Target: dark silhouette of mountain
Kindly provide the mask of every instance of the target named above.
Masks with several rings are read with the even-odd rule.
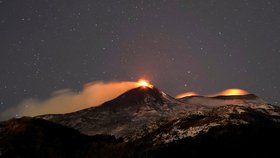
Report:
[[[9,158],[14,157],[33,158],[48,157],[68,157],[72,158],[81,157],[88,157],[92,155],[103,157],[105,155],[115,157],[114,153],[103,153],[103,151],[110,150],[110,146],[122,142],[121,140],[117,140],[114,136],[104,135],[89,136],[81,134],[81,133],[71,128],[60,125],[55,123],[40,119],[27,117],[17,119],[13,119],[6,121],[0,123],[0,158],[5,157]]]
[[[277,144],[280,139],[280,108],[267,103],[260,98],[253,94],[241,96],[226,96],[206,97],[200,96],[175,99],[154,87],[140,87],[128,91],[118,97],[99,106],[67,114],[45,115],[34,118],[27,118],[13,119],[0,123],[0,156],[9,157],[127,157],[200,157],[204,156],[211,157],[235,157],[239,156],[260,157],[272,157],[273,154],[277,154]]]

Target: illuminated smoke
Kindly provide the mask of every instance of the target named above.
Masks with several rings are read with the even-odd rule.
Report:
[[[27,99],[21,102],[20,104],[1,113],[0,114],[0,120],[1,120],[17,116],[33,116],[45,114],[54,114],[67,113],[72,112],[91,107],[97,106],[107,101],[115,98],[126,91],[134,88],[139,87],[138,82],[110,82],[106,83],[101,81],[97,81],[99,82],[94,82],[86,84],[83,89],[79,92],[74,91],[70,89],[64,89],[57,91],[53,92],[52,96],[45,100],[31,99]]]
[[[245,95],[250,93],[246,91],[241,89],[233,88],[234,89],[229,89],[219,92],[215,94],[207,95],[210,96],[228,96],[241,95]]]
[[[176,98],[182,98],[191,96],[195,96],[200,95],[195,92],[186,92],[184,93],[183,93],[176,95]]]

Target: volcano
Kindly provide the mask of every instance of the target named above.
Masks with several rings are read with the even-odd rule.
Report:
[[[276,147],[272,144],[280,142],[280,108],[270,104],[253,94],[208,97],[200,96],[192,96],[176,99],[165,93],[153,86],[144,86],[146,85],[127,91],[114,99],[106,102],[99,106],[90,108],[75,112],[64,114],[53,114],[43,115],[32,118],[22,118],[5,121],[0,124],[0,155],[8,156],[13,155],[16,157],[31,157],[35,156],[21,148],[22,140],[30,140],[25,149],[35,151],[37,153],[36,157],[45,157],[39,154],[46,151],[52,151],[56,149],[61,152],[52,152],[51,157],[62,157],[67,154],[70,157],[154,157],[179,156],[182,154],[188,157],[213,156],[217,157],[247,155],[251,157],[255,157],[270,156],[276,153]],[[54,142],[62,145],[58,146],[54,149],[49,147]],[[80,146],[80,148],[74,148],[69,141]],[[59,131],[63,130],[65,134],[52,132],[56,130]],[[81,153],[79,156],[70,153],[74,151]]]
[[[176,115],[183,107],[186,108],[184,111],[188,111],[186,109],[191,109],[194,106],[186,106],[186,104],[175,99],[154,87],[153,88],[142,86],[128,91],[116,98],[110,101],[106,102],[99,106],[67,114],[49,115],[37,116],[40,118],[51,121],[79,130],[81,133],[89,135],[104,134],[113,135],[117,137],[121,137],[125,139],[125,141],[134,140],[157,128],[168,121],[173,119]]]

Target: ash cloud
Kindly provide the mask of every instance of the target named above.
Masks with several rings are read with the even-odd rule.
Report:
[[[30,99],[26,99],[16,106],[12,108],[8,109],[0,114],[0,120],[3,120],[14,117],[29,116],[34,116],[46,114],[54,114],[67,113],[77,111],[83,109],[100,105],[106,101],[113,99],[128,90],[134,88],[138,87],[137,82],[106,82],[99,81],[86,84],[83,89],[79,92],[74,91],[70,89],[64,89],[57,91],[53,92],[52,96],[46,100]]]

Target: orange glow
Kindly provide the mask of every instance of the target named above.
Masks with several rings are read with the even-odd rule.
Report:
[[[182,98],[192,96],[197,96],[198,94],[194,92],[187,92],[185,93],[179,94],[175,97],[178,98]]]
[[[153,86],[146,80],[142,79],[138,81],[137,84],[138,86],[143,87],[148,87],[152,88]]]
[[[235,89],[237,88],[233,89],[228,89],[218,93],[219,94],[215,94],[216,96],[219,95],[227,96],[240,95],[245,95],[250,93],[246,91],[241,89]]]

